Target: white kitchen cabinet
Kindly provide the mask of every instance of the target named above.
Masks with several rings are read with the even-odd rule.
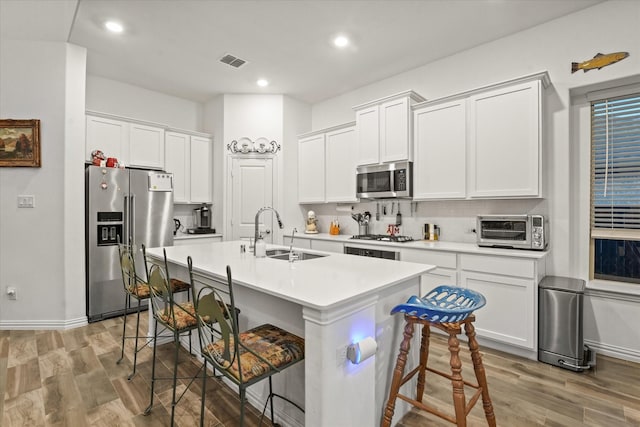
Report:
[[[539,260],[520,258],[511,258],[479,255],[461,254],[460,259],[460,286],[478,291],[486,297],[487,304],[477,312],[475,325],[478,336],[487,338],[533,351],[537,349],[537,284],[544,275],[544,264]]]
[[[173,173],[174,191],[174,203],[212,203],[212,180],[211,176],[212,154],[211,140],[205,137],[192,135],[180,132],[168,131],[165,136],[165,171]]]
[[[191,136],[190,159],[190,201],[193,203],[212,203],[212,141],[208,138],[197,136]]]
[[[164,167],[164,127],[123,119],[103,113],[86,113],[86,139],[85,144],[87,161],[91,162],[91,151],[100,150],[108,157],[114,157],[127,166],[131,166],[160,169]]]
[[[321,203],[325,201],[325,135],[323,133],[299,139],[298,148],[298,199],[299,203]]]
[[[312,239],[314,240],[308,239],[311,243],[311,249],[321,251],[336,253],[344,253],[344,245],[342,242],[338,242],[316,239]]]
[[[412,161],[413,159],[411,106],[417,102],[425,101],[423,97],[412,91],[407,91],[354,107],[356,118],[357,165],[366,165],[405,160]]]
[[[468,101],[469,125],[469,161],[468,168],[470,176],[468,194],[472,198],[533,197],[541,197],[541,125],[542,111],[541,80],[537,80],[511,85],[472,95]]]
[[[326,202],[350,202],[357,201],[356,194],[356,156],[355,133],[355,126],[349,124],[349,126],[327,132],[325,134],[326,161],[325,168],[325,190]]]
[[[355,180],[356,166],[355,127],[353,122],[342,125],[306,134],[300,136],[298,148],[298,203],[350,202],[357,201]]]
[[[457,254],[452,252],[428,251],[416,249],[402,249],[401,252],[400,260],[410,262],[435,265],[436,268],[422,275],[421,288],[420,287],[421,296],[425,295],[432,289],[438,286],[443,285],[457,286]]]
[[[86,139],[85,143],[86,151],[86,155],[85,159],[90,162],[92,161],[91,153],[95,150],[101,150],[106,156],[116,158],[121,162],[128,164],[129,134],[128,123],[121,120],[86,114]]]
[[[179,203],[187,203],[190,199],[190,177],[189,173],[190,165],[190,136],[186,134],[168,131],[165,135],[165,171],[173,173],[174,198],[174,202]]]
[[[416,108],[413,113],[414,117],[414,165],[413,170],[414,200],[449,199],[464,199],[466,195],[466,99],[462,98],[451,101]]]
[[[164,128],[136,123],[129,123],[129,160],[128,165],[133,166],[156,168],[160,169],[164,168],[165,144],[165,132]]]
[[[311,249],[311,240],[306,238],[302,238],[296,237],[293,238],[293,244],[291,237],[284,236],[283,240],[283,244],[289,246],[291,246],[295,248],[306,249]]]

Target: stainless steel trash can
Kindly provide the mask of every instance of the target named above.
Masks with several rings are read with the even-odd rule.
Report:
[[[588,363],[591,358],[590,349],[583,344],[583,301],[585,285],[584,280],[557,276],[546,276],[539,284],[539,316],[538,341],[539,345],[538,360],[547,363],[578,372],[591,368]]]

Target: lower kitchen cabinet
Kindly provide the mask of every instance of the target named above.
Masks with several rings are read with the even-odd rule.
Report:
[[[324,240],[312,240],[308,239],[311,244],[310,249],[321,251],[336,253],[344,253],[344,246],[342,242],[335,242]]]
[[[487,304],[477,312],[475,325],[477,335],[495,342],[522,349],[525,356],[535,357],[537,349],[537,284],[545,274],[544,258],[529,258],[513,256],[481,255],[448,251],[408,249],[401,250],[401,260],[405,261],[436,265],[435,269],[422,276],[421,297],[438,285],[450,285],[472,289],[486,296]]]
[[[422,275],[421,290],[421,296],[423,296],[432,289],[440,285],[447,285],[456,286],[458,282],[457,279],[457,257],[456,253],[448,252],[431,251],[412,249],[402,249],[400,261],[404,261],[435,265],[436,269],[430,271]]]
[[[478,311],[475,324],[478,336],[487,338],[533,351],[537,350],[537,285],[539,281],[545,274],[544,262],[537,259],[461,254],[459,259],[460,277],[460,286],[478,291],[486,297],[487,305]]]

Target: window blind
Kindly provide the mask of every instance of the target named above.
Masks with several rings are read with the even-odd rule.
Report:
[[[629,96],[595,101],[591,104],[592,165],[591,206],[591,230],[592,238],[626,238],[636,240],[640,240],[640,93]]]

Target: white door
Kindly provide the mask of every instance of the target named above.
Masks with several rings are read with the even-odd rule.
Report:
[[[254,233],[255,216],[259,209],[266,206],[273,207],[273,158],[232,158],[231,176],[229,188],[232,208],[229,217],[229,222],[231,233],[231,240],[253,237]],[[266,211],[261,214],[259,228],[266,242],[272,243],[275,217],[271,211]]]

